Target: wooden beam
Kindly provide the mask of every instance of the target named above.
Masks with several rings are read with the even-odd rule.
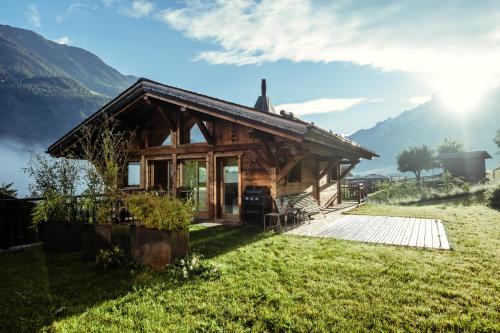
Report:
[[[346,176],[360,161],[361,160],[356,160],[358,161],[351,161],[351,165],[342,172],[339,176],[337,180],[340,180]]]
[[[271,166],[272,165],[273,167],[277,167],[278,165],[277,161],[270,147],[267,139],[265,138],[259,138],[258,140],[261,144],[263,149],[264,155]]]
[[[258,151],[254,150],[252,150],[256,157],[256,162],[264,168],[270,175],[272,172],[273,166],[268,163],[263,155],[261,155]]]
[[[339,158],[333,158],[328,164],[319,174],[319,179],[321,179],[326,175],[335,167],[338,165],[341,159]]]
[[[203,121],[198,118],[196,123],[201,131],[206,140],[209,145],[212,145],[213,143],[213,138],[208,129]]]
[[[176,125],[174,121],[169,117],[166,110],[160,106],[157,106],[156,110],[160,113],[160,115],[162,118],[167,124],[172,131],[173,131],[176,129]]]
[[[276,177],[276,183],[277,183],[291,171],[296,164],[302,160],[305,154],[302,153],[293,157],[292,158],[292,159],[288,161],[286,165],[281,169],[279,173]]]

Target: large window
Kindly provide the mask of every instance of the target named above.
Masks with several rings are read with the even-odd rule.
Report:
[[[127,176],[126,180],[127,182],[126,186],[140,186],[140,173],[141,171],[140,162],[136,161],[137,162],[130,162],[128,163],[127,172]]]

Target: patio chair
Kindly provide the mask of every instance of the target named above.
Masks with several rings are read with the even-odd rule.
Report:
[[[279,200],[273,200],[276,211],[272,213],[269,213],[264,216],[264,230],[266,230],[267,220],[269,217],[269,228],[273,227],[272,226],[272,221],[274,217],[275,223],[275,228],[281,228],[281,221],[282,219],[285,225],[285,230],[287,227],[287,214],[288,214],[287,210],[289,202],[288,198],[286,197],[281,197],[277,199]]]

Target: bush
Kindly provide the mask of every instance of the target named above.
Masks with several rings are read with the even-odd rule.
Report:
[[[500,187],[496,187],[498,188],[493,189],[490,191],[489,192],[487,198],[488,204],[493,208],[500,209]]]
[[[162,230],[176,230],[187,229],[193,217],[193,205],[189,202],[184,202],[177,199],[166,196],[159,196],[153,193],[143,193],[139,194],[134,194],[128,197],[128,204],[129,210],[133,217],[135,218],[146,227],[155,228]]]
[[[125,255],[124,251],[117,246],[112,247],[114,248],[108,249],[104,249],[100,250],[96,257],[96,261],[95,262],[97,266],[105,270],[105,269],[118,266],[123,265],[127,263],[127,259]]]

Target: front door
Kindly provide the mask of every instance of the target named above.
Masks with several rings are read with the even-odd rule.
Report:
[[[220,214],[222,218],[239,218],[239,176],[238,159],[235,157],[225,157],[220,159],[219,169],[220,181],[220,193],[219,200],[220,204],[219,207],[221,214]]]

